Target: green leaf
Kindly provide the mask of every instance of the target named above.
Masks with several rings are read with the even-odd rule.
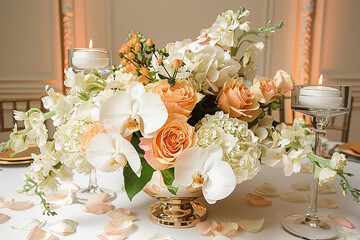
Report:
[[[92,74],[100,78],[101,78],[101,76],[97,71],[93,71],[88,74]]]
[[[141,162],[142,168],[140,177],[136,177],[138,176],[133,172],[128,163],[124,168],[124,172],[123,170],[125,189],[127,194],[130,200],[131,201],[136,194],[141,191],[146,184],[151,180],[153,173],[155,170],[147,163],[145,159],[141,157]]]
[[[148,73],[148,75],[151,79],[152,78],[154,77],[156,73],[153,71],[152,71]]]
[[[274,101],[276,102],[272,102],[270,105],[270,108],[274,109],[278,109],[281,105],[281,103],[277,101]]]
[[[257,119],[262,119],[265,115],[265,111],[263,110],[257,117]]]
[[[294,141],[292,142],[291,142],[287,145],[290,147],[296,150],[297,152],[300,147],[302,150],[303,146],[299,143]]]
[[[62,163],[60,162],[57,163],[57,164],[52,167],[55,169],[59,169],[61,167]]]
[[[85,93],[83,92],[79,92],[78,95],[80,96],[78,96],[81,100],[85,101],[89,100],[89,96]]]
[[[138,132],[135,132],[135,135],[134,133],[131,139],[131,143],[139,154],[143,154],[145,153],[144,150],[139,147],[140,141],[141,136],[140,131],[136,131]]]
[[[172,186],[172,184],[175,178],[174,175],[174,168],[171,168],[167,169],[161,170],[161,175],[162,173],[163,180],[167,188],[172,194],[176,195],[178,188]]]

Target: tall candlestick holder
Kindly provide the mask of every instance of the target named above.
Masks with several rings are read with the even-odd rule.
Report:
[[[110,51],[106,49],[96,48],[92,48],[92,43],[91,42],[89,48],[73,48],[68,50],[68,67],[72,69],[76,73],[82,72],[85,74],[95,71],[101,75],[105,75],[111,72],[112,68],[110,55]],[[108,189],[102,188],[98,186],[97,176],[96,169],[92,169],[89,175],[89,183],[87,187],[79,189],[76,193],[76,201],[79,203],[86,203],[90,196],[96,194],[100,194],[105,192],[109,195],[106,201],[113,201],[116,197],[116,193]]]
[[[320,87],[313,89],[316,91],[314,95],[309,95],[305,97],[306,101],[302,101],[303,97],[300,90],[306,87],[309,89],[309,87],[305,85],[297,85],[292,93],[291,104],[292,110],[297,111],[308,116],[312,117],[312,122],[316,136],[315,143],[315,154],[320,156],[321,152],[322,138],[326,133],[325,129],[328,124],[328,119],[335,116],[345,114],[350,111],[350,86],[323,86],[323,89]],[[314,176],[313,180],[311,197],[309,207],[306,213],[289,215],[283,218],[281,223],[283,228],[289,233],[300,238],[311,239],[332,239],[336,238],[341,228],[337,223],[324,216],[318,215],[317,202],[319,179]],[[339,96],[325,96],[321,93],[324,88],[338,89]],[[341,100],[336,104],[330,104],[333,102],[340,97]],[[313,174],[315,171],[315,163],[313,169]],[[312,102],[307,100],[312,97]]]

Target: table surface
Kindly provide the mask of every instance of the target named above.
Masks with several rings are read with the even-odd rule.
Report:
[[[299,239],[290,235],[283,230],[280,224],[281,219],[288,214],[307,212],[308,203],[292,203],[283,201],[278,198],[266,198],[272,201],[272,205],[263,207],[249,205],[244,198],[246,194],[253,191],[255,187],[267,182],[271,183],[278,188],[279,192],[293,191],[290,186],[293,183],[305,180],[311,182],[313,175],[301,173],[294,174],[290,177],[285,177],[282,169],[262,166],[262,170],[254,179],[244,182],[236,187],[235,191],[227,198],[213,205],[205,204],[208,208],[208,216],[207,221],[233,221],[265,218],[265,222],[261,231],[257,233],[251,233],[240,231],[231,239]],[[25,211],[15,211],[1,208],[0,212],[9,215],[12,219],[0,225],[1,239],[5,236],[7,240],[18,239],[25,239],[28,231],[11,230],[10,226],[31,218],[46,219],[48,223],[43,227],[44,231],[50,226],[64,219],[71,219],[78,222],[77,232],[68,236],[59,236],[59,239],[96,239],[97,234],[103,233],[103,225],[111,219],[106,215],[95,215],[83,212],[81,205],[77,204],[62,207],[56,210],[59,215],[52,217],[42,215],[42,211],[39,205],[35,204],[35,206]],[[122,189],[123,182],[122,177],[119,173],[104,173],[98,172],[99,185],[117,192],[117,198],[113,203],[116,208],[130,208],[136,215],[138,219],[135,223],[135,230],[129,235],[128,240],[140,240],[153,233],[166,233],[177,240],[202,239],[209,239],[198,234],[195,228],[181,229],[174,229],[159,226],[151,222],[148,216],[148,207],[157,200],[141,192],[130,202],[126,194]],[[0,196],[12,196],[16,201],[25,200],[31,200],[35,203],[40,202],[37,197],[19,194],[15,191],[23,184],[22,176],[27,170],[27,165],[1,165],[0,178],[1,186]],[[354,230],[344,229],[353,232],[360,233],[360,205],[353,202],[349,196],[343,197],[337,178],[334,182],[337,187],[337,194],[321,195],[338,202],[339,209],[325,209],[319,208],[319,213],[326,216],[330,214],[336,216],[344,216],[356,226]],[[357,175],[349,180],[358,188],[360,184],[360,160],[358,164],[350,161],[345,169]],[[88,176],[75,175],[74,182],[82,187],[87,186]],[[201,198],[202,203],[206,201]]]

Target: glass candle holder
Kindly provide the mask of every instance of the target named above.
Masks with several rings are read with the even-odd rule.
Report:
[[[105,75],[112,70],[112,65],[110,56],[110,51],[106,49],[96,48],[73,48],[68,50],[68,66],[76,73],[81,72],[88,73],[92,71],[97,71],[101,75]]]

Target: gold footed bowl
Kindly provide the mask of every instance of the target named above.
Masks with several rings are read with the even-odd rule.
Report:
[[[207,210],[204,205],[196,200],[198,197],[202,196],[202,188],[192,188],[191,186],[178,189],[176,195],[169,192],[164,183],[160,171],[155,171],[150,182],[144,187],[144,191],[151,196],[156,198],[161,201],[151,205],[149,209],[150,219],[155,223],[162,226],[176,228],[185,228],[194,227],[196,224],[205,220],[207,216]]]

